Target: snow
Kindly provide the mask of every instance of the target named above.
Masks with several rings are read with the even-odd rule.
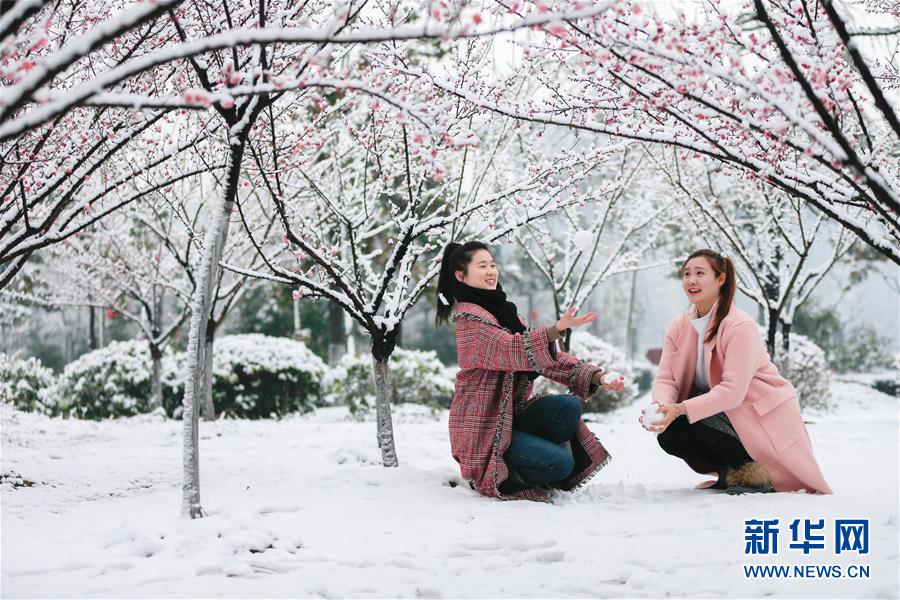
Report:
[[[664,420],[665,414],[657,411],[659,405],[650,403],[652,404],[643,408],[641,412],[641,422],[645,428]]]
[[[592,250],[595,240],[595,233],[589,230],[577,230],[572,236],[572,241],[576,248],[577,248],[583,252],[589,252]]]
[[[616,371],[611,371],[604,374],[601,379],[602,383],[608,385],[623,377],[622,374]]]
[[[322,43],[350,45],[404,40],[485,37],[502,32],[538,26],[563,18],[572,19],[588,19],[607,11],[612,2],[606,1],[593,6],[555,13],[537,14],[503,24],[494,29],[469,31],[463,26],[432,26],[427,23],[382,29],[376,28],[365,28],[336,35],[327,29],[318,28],[310,29],[272,26],[260,28],[233,29],[198,39],[168,46],[120,64],[72,88],[55,100],[5,123],[0,128],[0,140],[12,137],[46,122],[131,76],[141,73],[155,66],[216,49],[225,49],[259,43]],[[96,26],[89,36],[82,36],[47,58],[43,65],[35,69],[21,83],[7,87],[0,101],[0,115],[4,116],[9,107],[36,91],[49,73],[59,72],[61,65],[67,65],[88,53],[98,40],[116,31],[125,31],[154,12],[178,0],[158,0],[145,6],[133,7]],[[127,102],[135,102],[135,97],[130,97]]]
[[[733,496],[692,487],[705,479],[662,451],[636,420],[648,396],[608,415],[588,415],[589,425],[613,453],[614,461],[576,495],[557,495],[552,503],[502,502],[481,497],[461,483],[448,447],[446,410],[436,414],[428,407],[406,404],[394,410],[400,468],[382,469],[372,420],[359,422],[338,406],[279,421],[222,421],[200,424],[201,497],[207,518],[191,521],[180,517],[182,423],[150,415],[100,422],[53,419],[2,405],[2,593],[3,597],[516,597],[898,597],[898,429],[897,400],[855,383],[835,382],[832,388],[837,412],[805,414],[819,461],[835,495],[780,494]],[[825,519],[830,528],[835,518],[870,518],[870,555],[862,557],[786,550],[791,519]],[[741,564],[870,564],[870,579],[744,579]],[[744,519],[780,519],[781,529],[778,557],[744,557]],[[19,480],[35,482],[31,487],[13,487]]]

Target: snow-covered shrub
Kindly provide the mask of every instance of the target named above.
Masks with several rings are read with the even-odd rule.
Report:
[[[789,339],[790,345],[787,361],[780,356],[775,361],[779,369],[780,374],[792,383],[797,392],[799,402],[802,408],[809,408],[828,409],[831,399],[831,372],[828,367],[826,356],[823,350],[807,337],[797,334],[791,334]],[[780,350],[782,346],[782,335],[780,331],[776,335],[776,350]],[[761,334],[765,341],[765,331],[760,327]]]
[[[129,416],[147,412],[151,388],[151,358],[147,342],[133,341],[111,342],[106,346],[83,355],[66,366],[53,391],[57,411],[63,414],[89,419],[100,419],[110,417]]]
[[[49,396],[48,390],[54,384],[55,376],[51,369],[44,367],[38,359],[33,357],[25,359],[0,353],[0,401],[12,404],[21,410],[48,413],[52,412],[52,400]]]
[[[442,364],[434,351],[419,351],[396,348],[390,357],[388,363],[392,403],[415,403],[436,406],[440,405],[447,406],[452,398],[455,380],[455,369],[451,369]],[[375,406],[375,392],[372,356],[363,354],[353,355],[346,354],[330,369],[323,382],[327,402],[333,404],[346,404],[354,414]]]
[[[273,337],[260,334],[241,334],[220,337],[215,341],[213,349],[213,380],[212,385],[213,403],[217,416],[237,418],[262,418],[282,416],[288,413],[310,411],[321,399],[321,380],[326,368],[325,363],[302,342],[287,338]],[[185,354],[181,353],[166,361],[164,369],[165,394],[164,403],[167,413],[171,415],[180,407],[184,392],[183,382]]]
[[[650,391],[655,380],[659,367],[646,360],[635,360],[631,365],[634,375],[634,380],[638,387],[638,394],[642,394]]]
[[[622,351],[587,332],[578,331],[573,333],[569,353],[579,358],[602,368],[606,371],[616,371],[625,377],[626,385],[624,390],[619,393],[611,392],[604,389],[599,390],[583,408],[584,412],[608,412],[631,401],[637,394],[638,388],[633,371]],[[535,387],[533,395],[541,395],[569,393],[565,387],[540,377],[535,382]]]
[[[849,372],[865,373],[890,368],[893,358],[890,350],[892,346],[890,339],[879,335],[876,329],[870,324],[863,324],[846,331],[844,339],[833,348],[831,359],[831,364],[835,370],[842,373]]]
[[[389,362],[389,370],[391,382],[393,403],[412,403],[449,406],[454,391],[455,373],[448,378],[448,370],[438,358],[435,351],[421,351],[398,348],[393,353]]]
[[[348,353],[342,356],[335,365],[331,365],[323,378],[324,400],[326,404],[337,405],[347,405],[354,414],[358,411],[373,406],[375,402],[375,390],[372,369],[372,355]]]
[[[875,384],[876,389],[893,396],[898,396],[898,391],[900,391],[900,352],[895,357],[893,363],[893,375],[878,379]]]
[[[893,371],[888,371],[881,373],[876,373],[872,385],[877,390],[892,396],[898,396],[898,390],[900,390],[900,354],[897,354],[893,361]]]

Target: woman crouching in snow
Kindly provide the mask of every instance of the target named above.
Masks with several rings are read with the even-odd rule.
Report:
[[[553,326],[528,329],[499,284],[499,273],[487,245],[473,241],[462,245],[451,242],[444,251],[438,285],[437,326],[454,319],[459,367],[449,418],[451,453],[460,466],[462,477],[485,496],[547,500],[547,487],[571,491],[608,463],[610,455],[581,420],[581,402],[602,387],[617,392],[625,388],[621,378],[601,384],[603,370],[555,349],[556,343],[566,329],[594,321],[596,313],[576,317],[572,308]],[[568,386],[572,394],[530,398],[534,379],[540,375]]]
[[[657,377],[652,389],[653,402],[658,405],[651,421],[645,413],[640,420],[646,429],[659,433],[657,440],[664,451],[682,459],[697,473],[718,475],[718,480],[704,483],[696,487],[710,487],[734,493],[805,490],[811,492],[832,493],[814,458],[810,439],[802,419],[796,393],[792,385],[780,375],[764,348],[757,324],[747,313],[733,306],[736,285],[733,261],[711,250],[703,249],[691,254],[682,266],[682,287],[693,307],[674,319],[667,331]]]

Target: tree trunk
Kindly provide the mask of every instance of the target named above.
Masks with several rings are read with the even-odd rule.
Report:
[[[216,323],[210,321],[207,326],[203,355],[203,370],[201,376],[202,383],[201,408],[201,416],[204,421],[215,421],[216,415],[213,400],[213,364],[214,340],[216,327]]]
[[[297,299],[292,300],[293,320],[293,338],[299,341],[303,341],[302,328],[302,324],[300,312],[300,300]]]
[[[394,328],[396,333],[395,338],[395,345],[402,348],[403,328],[403,323],[397,323]]]
[[[774,309],[768,309],[768,321],[766,345],[767,345],[767,350],[774,361],[777,357],[776,349],[776,336],[778,324],[778,311]]]
[[[782,374],[786,376],[790,373],[790,356],[789,352],[790,348],[790,333],[792,324],[781,320],[782,343],[781,348],[781,363],[780,365],[783,372]]]
[[[636,353],[636,337],[634,329],[634,312],[636,292],[637,271],[632,271],[632,276],[627,315],[625,344],[624,346],[627,354],[627,358],[629,362],[633,360]]]
[[[345,313],[336,302],[330,301],[328,305],[329,340],[328,345],[328,363],[334,366],[347,351],[347,333],[345,319]]]
[[[767,342],[767,349],[773,361],[778,365],[778,349],[776,346],[776,334],[778,325],[780,318],[780,311],[777,307],[780,305],[781,287],[777,273],[778,266],[782,263],[782,251],[780,246],[776,246],[773,259],[775,269],[763,270],[763,292],[767,301],[768,319]]]
[[[156,344],[150,343],[151,364],[151,392],[149,404],[149,409],[152,411],[162,406],[162,358],[163,354],[160,348]]]
[[[73,337],[70,332],[72,330],[67,321],[66,315],[67,311],[65,309],[60,312],[60,314],[63,324],[63,353],[65,364],[67,364],[73,360],[72,356],[74,352],[73,345]],[[77,313],[75,317],[77,320]]]
[[[226,175],[222,191],[211,212],[211,225],[204,238],[205,244],[193,299],[187,351],[183,421],[184,425],[183,456],[183,491],[181,511],[183,515],[198,518],[203,516],[200,500],[199,475],[199,401],[201,397],[205,345],[204,340],[210,313],[211,299],[223,250],[227,237],[230,218],[238,186],[242,159],[248,129],[254,119],[245,117],[237,130],[231,129],[229,138],[231,142],[227,154],[225,171]]]
[[[89,349],[93,351],[98,348],[96,317],[96,308],[92,306],[88,306],[89,314]]]
[[[393,351],[395,342],[392,335],[388,339],[374,340],[372,350],[376,400],[377,440],[382,453],[383,467],[394,467],[398,466],[392,423],[391,406],[391,393],[388,363],[390,355]]]
[[[355,356],[356,352],[355,339],[353,335],[353,326],[354,322],[351,316],[345,313],[344,320],[344,329],[346,336],[347,353]]]

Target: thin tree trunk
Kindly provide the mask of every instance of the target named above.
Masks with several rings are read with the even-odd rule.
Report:
[[[632,275],[625,333],[626,335],[625,348],[629,362],[633,360],[636,353],[636,345],[634,327],[634,312],[636,292],[637,271],[635,270]]]
[[[768,317],[767,340],[766,339],[767,350],[774,361],[777,357],[776,349],[776,336],[778,324],[778,311],[770,308],[768,311]]]
[[[210,313],[211,298],[225,242],[227,238],[229,222],[238,186],[242,158],[251,118],[242,123],[242,128],[237,131],[231,130],[229,138],[233,143],[229,147],[226,162],[226,176],[222,192],[213,207],[211,225],[205,237],[205,246],[193,299],[187,351],[183,421],[184,425],[183,456],[183,490],[181,511],[183,515],[198,518],[203,516],[200,500],[199,473],[199,402],[202,392],[202,377],[205,345],[204,340]]]
[[[63,354],[65,363],[67,364],[72,361],[73,349],[73,337],[70,333],[72,327],[69,326],[66,316],[69,311],[64,308],[60,313],[63,325]],[[79,320],[77,312],[73,315],[76,320]]]
[[[388,367],[389,355],[379,359],[373,355],[373,363],[375,379],[376,399],[377,440],[382,453],[383,467],[397,467],[398,465],[393,432],[390,399],[390,383]]]
[[[90,350],[96,350],[98,346],[96,316],[96,307],[92,306],[88,306],[89,314],[89,346]]]
[[[297,299],[292,300],[293,316],[293,338],[296,340],[302,340],[302,324],[300,312],[300,300]]]
[[[207,331],[205,337],[203,356],[203,370],[201,376],[202,393],[201,398],[201,416],[204,421],[215,421],[216,415],[213,400],[213,360],[215,329],[215,323],[210,321],[207,326]]]
[[[152,411],[162,406],[162,357],[163,353],[157,345],[150,343],[151,365],[151,392],[149,404],[149,409]]]
[[[328,349],[328,363],[332,365],[336,364],[347,351],[347,332],[344,312],[336,302],[330,301],[328,305],[329,338]]]
[[[397,323],[394,328],[396,332],[395,343],[397,347],[402,347],[403,332],[404,328],[403,327],[403,323]]]
[[[354,356],[356,355],[356,347],[355,343],[356,341],[353,335],[353,319],[349,315],[345,313],[344,320],[344,328],[346,335],[347,353]]]
[[[784,374],[786,375],[790,373],[790,356],[789,352],[790,348],[790,333],[792,324],[782,320],[781,323],[782,338],[781,353],[781,368]]]

